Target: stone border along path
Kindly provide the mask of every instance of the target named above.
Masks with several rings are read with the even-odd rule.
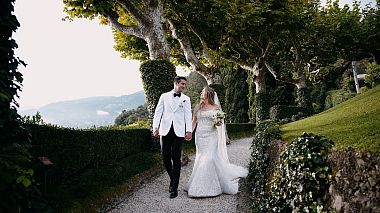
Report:
[[[112,213],[127,213],[131,212],[135,213],[178,212],[184,213],[185,212],[219,212],[226,212],[230,213],[235,212],[242,212],[242,209],[248,209],[241,206],[241,202],[237,201],[246,196],[246,195],[239,193],[236,195],[229,195],[223,194],[219,196],[211,198],[189,198],[183,188],[190,177],[194,162],[195,155],[190,156],[191,162],[187,165],[182,167],[180,181],[178,191],[178,197],[170,200],[168,190],[169,178],[166,172],[163,173],[148,183],[144,184],[130,196],[126,197],[124,201],[111,210]],[[242,139],[233,140],[229,146],[228,144],[228,153],[230,162],[237,165],[248,167],[250,154],[250,146],[253,138],[244,138]],[[239,209],[237,209],[238,204],[239,202]]]

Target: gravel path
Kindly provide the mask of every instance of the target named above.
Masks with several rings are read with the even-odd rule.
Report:
[[[185,184],[190,177],[193,166],[195,155],[190,157],[191,161],[187,166],[182,167],[178,193],[178,197],[174,199],[169,198],[168,188],[169,180],[168,176],[165,172],[149,183],[145,184],[132,195],[130,196],[123,202],[110,212],[117,213],[135,212],[138,213],[163,212],[219,212],[230,212],[228,213],[237,212],[237,199],[238,195],[227,195],[223,194],[217,197],[211,198],[197,198],[199,199],[188,198],[186,192],[182,191]],[[252,139],[253,138],[245,138],[232,141],[230,145],[228,145],[228,150],[229,158],[231,163],[247,167],[248,166],[250,153],[249,149]]]

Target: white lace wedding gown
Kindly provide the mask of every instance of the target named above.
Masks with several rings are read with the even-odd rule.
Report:
[[[238,191],[238,182],[240,177],[246,177],[248,173],[247,169],[236,165],[230,164],[227,155],[225,137],[221,137],[221,134],[225,134],[225,132],[221,132],[223,125],[219,127],[215,127],[213,124],[213,120],[212,116],[215,110],[209,110],[196,113],[198,122],[195,134],[196,154],[193,171],[189,180],[184,189],[187,191],[189,197],[211,197],[219,195],[223,193],[228,194],[236,194]]]

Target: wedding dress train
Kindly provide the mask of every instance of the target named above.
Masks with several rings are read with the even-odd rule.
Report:
[[[228,194],[236,194],[238,191],[238,184],[239,178],[248,176],[248,170],[240,166],[230,164],[228,159],[226,145],[225,128],[224,124],[218,127],[214,127],[212,115],[216,110],[210,110],[208,111],[199,111],[197,114],[198,123],[195,135],[196,151],[196,156],[192,173],[190,178],[185,187],[185,191],[187,191],[189,197],[211,197],[219,195],[223,193]]]

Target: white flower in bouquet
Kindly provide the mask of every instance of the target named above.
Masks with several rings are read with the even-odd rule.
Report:
[[[225,118],[225,114],[222,110],[218,110],[213,114],[212,118],[213,116],[214,125],[219,126],[220,126]]]

